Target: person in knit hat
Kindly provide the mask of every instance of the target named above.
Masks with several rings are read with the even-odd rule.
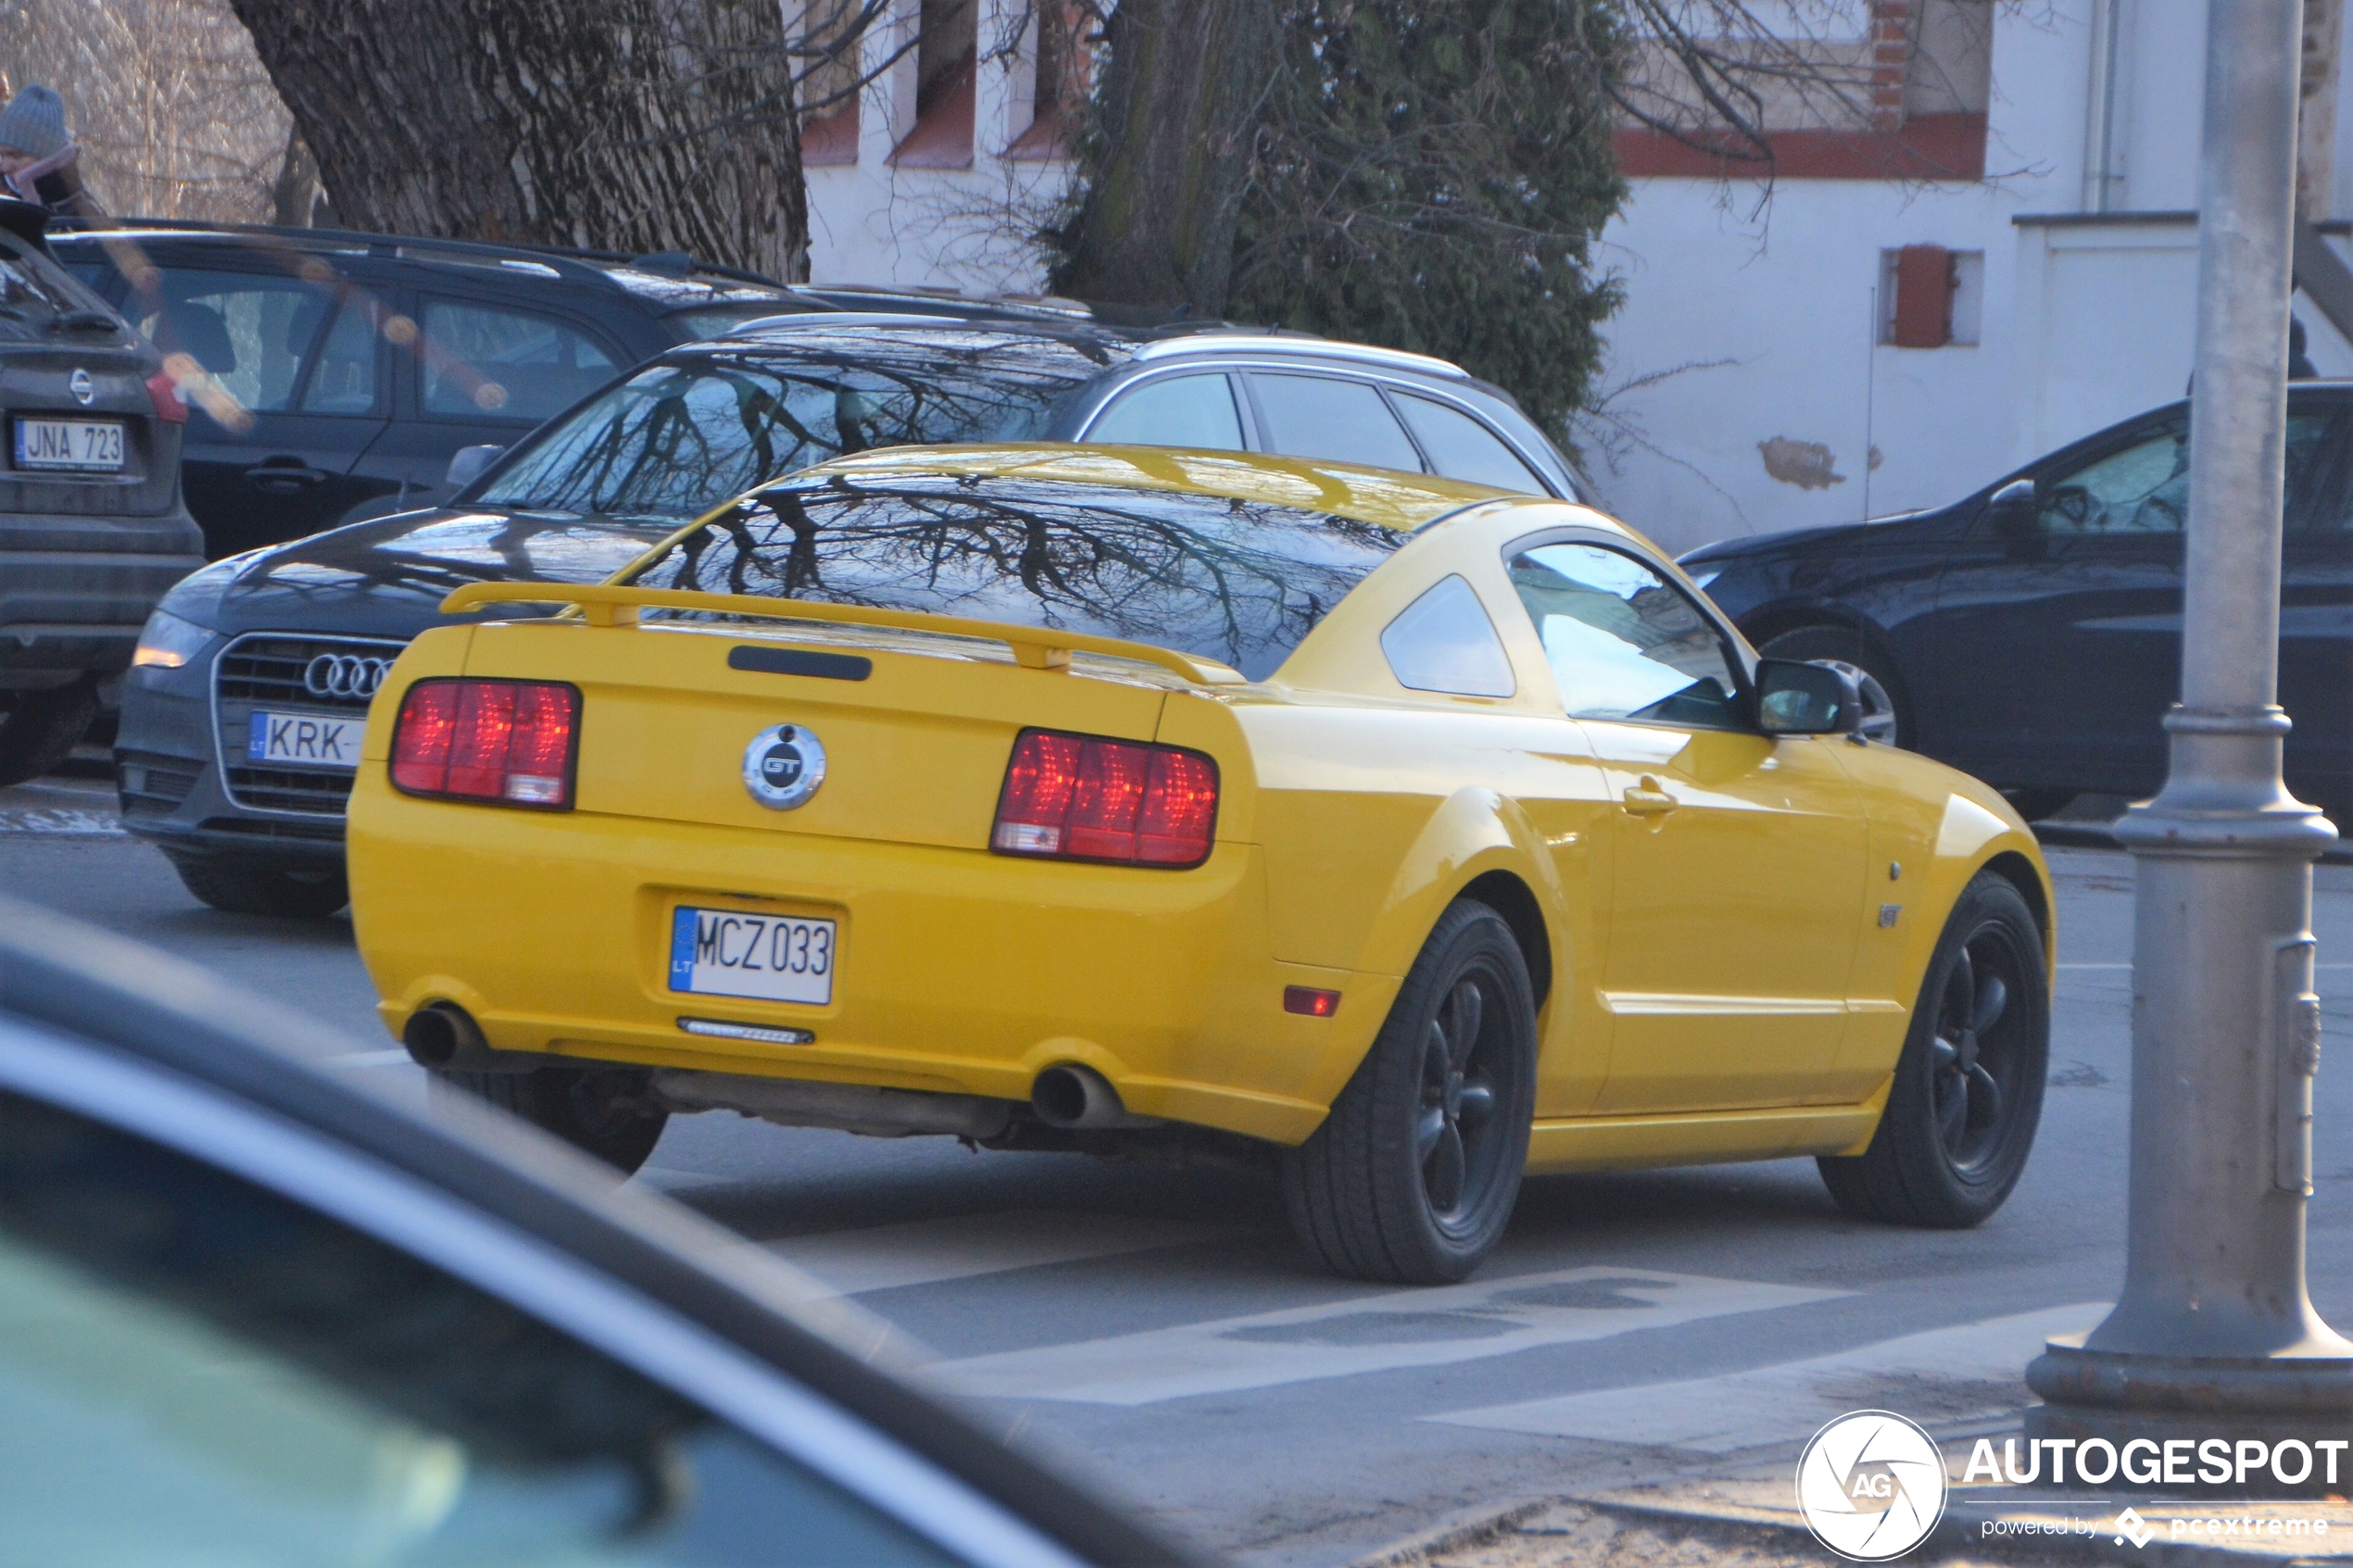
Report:
[[[57,93],[45,85],[29,82],[0,109],[0,194],[37,204],[60,216],[98,217],[105,216],[82,183],[76,165],[78,149],[67,134],[63,104]]]

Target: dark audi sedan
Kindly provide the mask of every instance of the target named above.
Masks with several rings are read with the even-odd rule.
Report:
[[[1532,493],[1578,495],[1567,461],[1507,396],[1439,360],[1303,337],[1214,330],[1137,336],[1096,326],[814,312],[749,324],[734,338],[673,349],[535,432],[443,507],[357,523],[216,563],[175,586],[148,624],[128,678],[116,756],[123,824],[170,855],[189,890],[213,907],[257,914],[326,915],[344,905],[343,815],[370,697],[407,640],[442,620],[440,601],[474,580],[600,581],[707,509],[757,483],[845,452],[908,444],[1072,440],[1266,451],[1442,474]]]
[[[2167,747],[2159,721],[2179,694],[2189,405],[2178,403],[2129,420],[2057,451],[1949,507],[1876,521],[1718,543],[1686,555],[1681,562],[1763,652],[1780,658],[1848,659],[1877,679],[1893,700],[1897,740],[2001,787],[2030,819],[2053,813],[2081,792],[2146,797],[2163,783]],[[2300,383],[2290,388],[2278,697],[2295,723],[2285,747],[2289,786],[2345,824],[2353,809],[2353,383]]]

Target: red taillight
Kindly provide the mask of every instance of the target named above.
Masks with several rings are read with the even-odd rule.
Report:
[[[569,684],[476,679],[437,679],[416,682],[405,694],[394,731],[390,773],[395,786],[407,793],[548,809],[568,809],[572,804],[578,692]]]
[[[145,382],[158,419],[170,423],[183,424],[188,417],[187,404],[179,396],[176,383],[168,370],[160,370]]]
[[[1219,782],[1214,760],[1201,753],[1165,746],[1032,730],[1020,734],[1009,763],[990,844],[999,853],[1176,867],[1196,866],[1208,858],[1213,839]]]

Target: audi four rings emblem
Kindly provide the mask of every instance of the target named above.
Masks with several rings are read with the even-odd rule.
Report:
[[[761,731],[749,744],[743,761],[743,781],[749,792],[757,801],[774,809],[791,809],[803,804],[814,795],[826,777],[826,753],[816,736],[804,727],[782,723]]]
[[[95,394],[94,380],[85,369],[77,368],[70,374],[68,381],[69,390],[81,405],[87,406],[93,401]]]
[[[314,658],[304,670],[303,687],[315,697],[371,699],[389,671],[391,660],[380,658],[322,654]]]

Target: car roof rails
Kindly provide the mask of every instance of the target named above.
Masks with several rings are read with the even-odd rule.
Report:
[[[1325,338],[1312,334],[1249,328],[1228,328],[1155,338],[1138,348],[1138,359],[1153,360],[1215,352],[1266,350],[1412,371],[1454,381],[1476,380],[1465,368],[1443,359],[1408,351]]]
[[[444,257],[461,265],[488,261],[537,264],[577,282],[597,282],[626,292],[626,285],[611,276],[609,268],[623,266],[668,276],[720,279],[785,291],[789,285],[757,272],[698,262],[687,252],[665,252],[644,255],[523,243],[500,243],[412,235],[396,235],[336,229],[221,223],[185,220],[132,218],[94,220],[57,219],[51,232],[104,234],[111,232],[153,232],[268,240],[296,250],[356,250],[427,261]]]

